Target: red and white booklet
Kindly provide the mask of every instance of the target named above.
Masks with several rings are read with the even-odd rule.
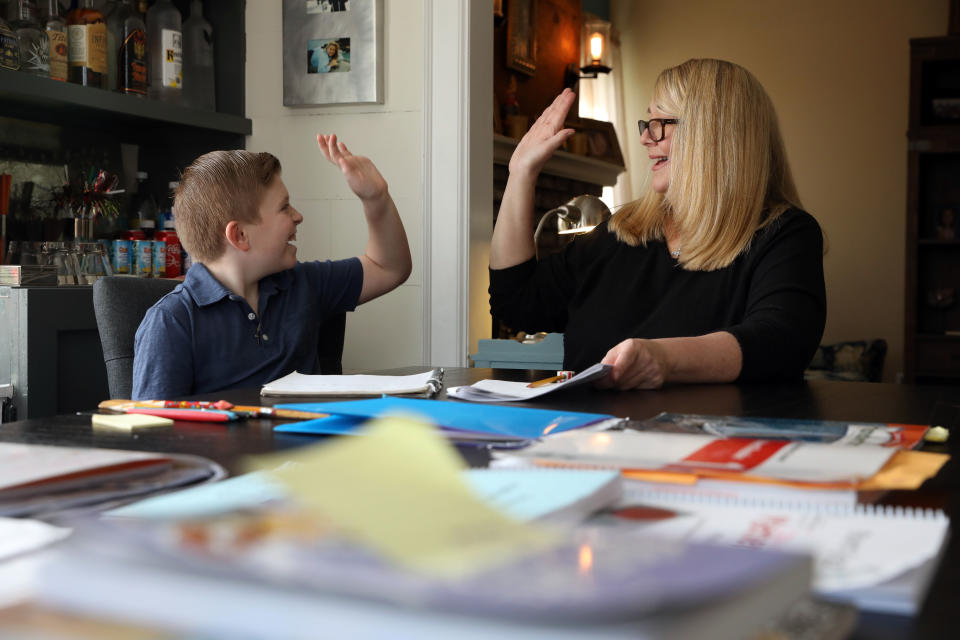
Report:
[[[575,432],[571,431],[546,437],[528,447],[496,457],[514,456],[534,461],[561,465],[650,470],[701,475],[713,477],[771,479],[790,482],[855,484],[876,474],[895,452],[894,448],[871,446],[840,446],[828,444],[753,438],[726,438],[703,435],[631,431]]]

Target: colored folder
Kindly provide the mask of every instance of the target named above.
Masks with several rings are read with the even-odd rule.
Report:
[[[510,441],[524,441],[555,433],[591,426],[609,426],[620,420],[613,415],[490,405],[480,405],[434,400],[391,397],[383,397],[375,399],[324,403],[301,403],[276,405],[281,408],[314,411],[331,414],[328,418],[278,425],[274,430],[278,432],[323,435],[350,433],[360,424],[371,418],[399,414],[412,415],[437,425],[455,437],[463,439]]]

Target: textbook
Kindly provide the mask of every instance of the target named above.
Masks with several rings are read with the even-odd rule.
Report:
[[[483,380],[468,386],[451,387],[447,391],[447,397],[474,402],[508,402],[529,400],[535,398],[564,389],[576,386],[599,379],[607,375],[612,367],[608,365],[597,363],[568,379],[564,379],[560,376],[556,376],[557,380],[549,379],[531,383],[523,382],[513,382],[489,379]]]
[[[275,432],[326,435],[351,433],[361,424],[371,418],[394,414],[412,415],[440,427],[449,438],[464,440],[490,441],[521,444],[531,439],[587,427],[594,429],[608,428],[622,421],[613,415],[507,406],[486,405],[481,408],[475,405],[448,401],[406,398],[385,397],[375,399],[322,403],[301,403],[276,405],[280,408],[331,414],[328,418],[283,424],[274,428]]]
[[[310,375],[294,372],[266,384],[261,388],[261,396],[284,396],[305,397],[328,396],[366,396],[423,394],[429,396],[436,395],[442,389],[443,369],[438,368],[418,374],[397,376],[383,375]]]
[[[350,545],[312,537],[303,520],[261,511],[204,521],[158,523],[117,519],[85,523],[40,572],[37,602],[40,606],[103,618],[124,620],[192,636],[262,638],[317,638],[318,631],[331,637],[582,638],[647,638],[732,640],[747,637],[809,593],[811,566],[808,556],[624,535],[608,530],[573,530],[561,544],[453,580],[410,571]]]
[[[468,469],[462,472],[469,488],[491,506],[521,521],[542,521],[558,523],[572,523],[579,522],[598,510],[616,505],[623,493],[623,480],[617,471],[534,469]],[[105,516],[124,518],[139,518],[157,520],[207,517],[242,509],[252,509],[289,499],[281,484],[263,472],[252,472],[223,480],[149,498],[105,512]]]
[[[160,454],[95,448],[67,447],[12,443],[0,443],[0,516],[34,517],[61,512],[68,509],[97,508],[122,500],[196,482],[219,479],[227,474],[214,462],[197,456]]]
[[[624,428],[645,431],[703,434],[724,437],[787,439],[849,446],[870,445],[908,449],[915,449],[920,445],[929,427],[925,425],[886,423],[829,421],[784,418],[722,416],[687,414],[677,414],[664,412],[648,420],[632,420],[625,423]]]
[[[797,483],[813,483],[841,488],[853,488],[861,481],[874,476],[890,459],[895,449],[874,446],[846,447],[813,442],[748,438],[726,438],[694,434],[627,431],[602,432],[575,432],[561,433],[508,453],[495,453],[498,459],[522,459],[559,465],[660,471],[731,480],[770,480]]]

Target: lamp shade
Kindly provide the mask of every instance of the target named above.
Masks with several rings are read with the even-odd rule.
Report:
[[[600,73],[609,73],[611,69],[610,40],[611,23],[600,19],[592,18],[584,21],[581,48],[581,71],[585,74],[596,77]]]

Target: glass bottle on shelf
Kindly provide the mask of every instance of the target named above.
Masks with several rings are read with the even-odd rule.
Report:
[[[178,105],[182,99],[183,78],[182,71],[183,54],[182,25],[180,13],[170,0],[158,0],[147,12],[146,22],[149,47],[148,67],[149,73],[149,97]]]
[[[16,33],[19,40],[20,50],[20,70],[41,77],[49,78],[49,40],[45,30],[38,21],[39,13],[34,0],[15,0],[10,5],[12,15],[15,11],[15,16],[10,25]]]
[[[190,17],[183,23],[184,55],[183,73],[184,77],[184,104],[193,108],[214,111],[215,103],[214,47],[212,26],[203,18],[203,6],[201,0],[192,0],[190,10]]]
[[[117,89],[122,93],[144,97],[147,92],[147,47],[145,22],[139,12],[134,8],[132,0],[122,0],[116,12],[119,26],[118,39],[118,55],[115,63],[117,67]]]
[[[49,77],[54,80],[61,81],[67,81],[68,55],[67,30],[65,19],[60,14],[59,0],[48,0],[48,13],[45,24],[45,28],[49,43],[49,64],[50,72]]]
[[[0,68],[12,70],[20,70],[20,53],[19,40],[14,30],[0,17]]]
[[[68,40],[68,80],[73,83],[100,88],[107,88],[107,37],[105,20],[103,14],[94,8],[94,0],[80,0],[79,7],[71,11],[67,16]]]

